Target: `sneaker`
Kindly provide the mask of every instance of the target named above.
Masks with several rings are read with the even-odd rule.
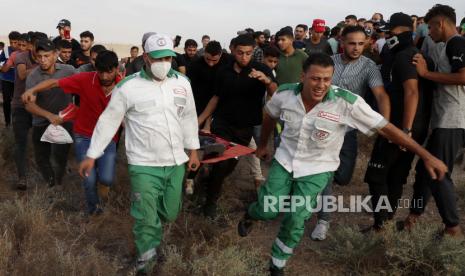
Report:
[[[192,179],[186,179],[185,184],[185,193],[188,195],[192,195],[194,192],[194,180]]]
[[[316,226],[311,235],[311,239],[317,241],[322,241],[326,239],[326,236],[329,229],[329,222],[328,222],[324,220],[318,220],[318,222]]]
[[[27,179],[24,177],[20,178],[19,178],[18,182],[16,184],[16,188],[19,190],[26,190],[27,188]]]
[[[136,262],[136,275],[138,276],[147,275],[151,275],[153,268],[155,265],[156,259],[156,255],[153,256],[153,257],[148,260],[143,260],[137,259]]]
[[[245,237],[249,235],[252,230],[253,225],[254,221],[248,214],[247,212],[241,220],[240,222],[239,222],[237,227],[238,233],[241,237]]]
[[[270,265],[269,272],[270,270],[270,276],[284,276],[284,268],[279,268],[273,265]]]

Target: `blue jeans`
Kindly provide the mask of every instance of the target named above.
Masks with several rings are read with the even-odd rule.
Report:
[[[95,165],[88,177],[85,178],[82,184],[84,188],[87,207],[87,212],[91,214],[97,211],[97,206],[100,202],[97,190],[97,181],[99,181],[101,185],[111,186],[114,180],[116,159],[116,143],[112,140],[105,150],[103,155],[95,161]],[[75,147],[77,162],[81,162],[86,158],[86,154],[90,144],[91,138],[85,137],[75,133]]]

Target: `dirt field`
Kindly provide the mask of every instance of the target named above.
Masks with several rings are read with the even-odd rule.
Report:
[[[83,216],[84,199],[73,153],[70,153],[69,171],[65,178],[63,190],[47,188],[35,168],[31,146],[30,160],[29,187],[24,193],[13,188],[16,178],[13,156],[13,142],[12,131],[0,124],[0,221],[0,275],[133,275],[132,267],[135,252],[131,232],[132,220],[128,213],[129,201],[129,187],[124,150],[120,148],[118,161],[117,178],[104,214],[89,220]],[[280,218],[272,222],[258,224],[248,238],[240,238],[236,232],[236,225],[247,205],[255,196],[252,177],[244,162],[241,162],[232,176],[227,179],[220,203],[220,215],[214,220],[205,219],[199,212],[199,198],[184,198],[184,207],[176,222],[165,227],[165,238],[159,250],[159,261],[153,275],[266,275],[271,245],[275,238],[280,224]],[[315,223],[315,216],[308,222],[305,236],[289,262],[286,271],[288,275],[399,275],[417,273],[429,275],[444,274],[464,274],[460,262],[465,259],[456,260],[451,264],[460,267],[452,271],[449,266],[442,270],[442,260],[437,265],[430,262],[427,256],[397,264],[389,257],[394,253],[400,259],[398,252],[386,250],[388,241],[406,241],[397,238],[396,233],[390,233],[390,239],[384,237],[384,247],[363,248],[363,246],[378,242],[378,237],[360,236],[356,230],[352,237],[341,233],[372,225],[371,214],[335,213],[333,217],[329,241],[315,242],[308,237]],[[356,173],[350,186],[334,187],[336,195],[368,195],[367,185],[362,181],[373,138],[367,139],[361,135],[359,156]],[[421,227],[435,229],[441,225],[434,202],[430,202]],[[458,197],[461,215],[463,215],[465,189],[463,169],[457,167],[453,175],[458,187]],[[415,242],[405,247],[406,253],[421,250]],[[410,198],[411,190],[411,179],[405,189],[404,198]],[[408,209],[400,209],[395,218],[401,219],[408,213]],[[452,255],[465,256],[462,249],[456,246]],[[361,246],[354,246],[357,239],[361,240]],[[424,240],[432,240],[432,236],[428,234]],[[412,261],[416,267],[411,268]]]

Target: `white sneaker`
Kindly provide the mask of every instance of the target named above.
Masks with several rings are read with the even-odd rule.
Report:
[[[329,229],[329,222],[324,220],[318,220],[318,222],[316,226],[311,235],[311,239],[314,240],[318,241],[322,241],[326,239],[326,236]]]
[[[192,195],[194,192],[194,180],[192,179],[186,179],[185,185],[186,185],[185,189],[185,193],[188,195]]]

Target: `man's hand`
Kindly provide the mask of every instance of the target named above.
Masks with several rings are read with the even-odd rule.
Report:
[[[50,114],[47,118],[51,124],[56,125],[54,126],[59,125],[63,123],[63,119],[59,116],[54,114]]]
[[[205,127],[201,129],[201,132],[209,134],[211,134],[211,130],[210,127]]]
[[[422,77],[424,77],[428,72],[427,64],[426,61],[422,55],[423,54],[417,53],[419,54],[414,55],[412,63],[416,66],[417,73]]]
[[[424,165],[427,171],[430,175],[433,180],[442,180],[447,172],[448,172],[448,169],[446,165],[440,160],[433,156],[430,158],[422,160],[424,161]]]
[[[37,101],[36,100],[36,96],[34,92],[30,89],[28,90],[26,90],[21,97],[23,102],[24,103],[28,103]]]
[[[264,72],[258,71],[252,68],[252,70],[249,74],[248,76],[251,78],[255,78],[257,79],[266,85],[268,85],[272,83],[272,80],[263,73]]]
[[[259,146],[256,150],[255,155],[256,153],[257,158],[261,159],[262,160],[266,160],[266,161],[270,159],[270,153],[266,147],[261,147]]]
[[[89,158],[87,158],[81,162],[79,166],[79,173],[81,177],[85,178],[89,176],[91,171],[93,168],[95,163],[95,159]]]
[[[197,150],[191,150],[187,167],[188,171],[197,171],[200,166],[200,162],[198,157]]]

